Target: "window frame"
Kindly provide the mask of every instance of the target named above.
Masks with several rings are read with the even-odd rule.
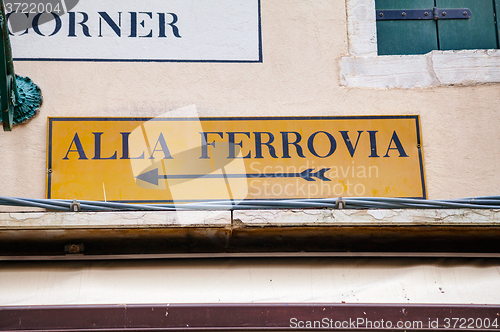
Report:
[[[496,49],[480,50],[464,50],[442,51],[435,50],[423,55],[389,55],[379,56],[377,52],[377,40],[375,6],[375,0],[346,0],[348,44],[349,55],[341,58],[340,63],[340,73],[341,85],[348,87],[387,88],[419,88],[455,85],[474,85],[500,82],[500,50]]]

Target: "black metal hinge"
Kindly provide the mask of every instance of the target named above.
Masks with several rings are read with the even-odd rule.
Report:
[[[432,9],[426,9],[422,10],[418,9],[400,10],[376,10],[376,17],[377,21],[384,20],[426,20],[431,19],[435,20],[450,19],[469,19],[471,16],[471,11],[467,8],[441,9],[435,7]]]

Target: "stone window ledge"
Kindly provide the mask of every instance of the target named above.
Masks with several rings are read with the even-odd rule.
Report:
[[[460,51],[433,51],[424,55],[376,56],[365,56],[343,57],[341,61],[341,84],[348,87],[395,88],[416,88],[452,85],[470,85],[500,82],[500,50],[464,50]]]

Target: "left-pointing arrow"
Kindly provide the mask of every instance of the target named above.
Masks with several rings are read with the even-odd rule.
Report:
[[[158,170],[156,167],[155,169],[145,172],[141,174],[136,177],[138,179],[157,186],[158,184],[159,179]],[[164,176],[160,177],[163,178],[163,177]]]
[[[314,178],[324,181],[332,181],[325,176],[325,172],[331,168],[325,168],[313,173],[314,168],[308,169],[300,173],[268,173],[246,174],[195,174],[173,175],[159,175],[157,167],[155,169],[145,172],[136,177],[138,179],[157,186],[159,182],[158,179],[168,179],[172,180],[205,178],[277,178],[301,178],[307,181],[315,181]]]

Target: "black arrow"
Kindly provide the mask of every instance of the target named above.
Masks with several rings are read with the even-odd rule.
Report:
[[[274,173],[268,174],[264,173],[252,174],[196,174],[172,175],[158,175],[158,168],[155,169],[145,172],[137,176],[136,178],[143,181],[154,185],[158,185],[159,179],[194,179],[203,177],[206,178],[302,178],[307,181],[317,181],[312,177],[315,177],[323,181],[332,181],[324,175],[330,168],[324,168],[314,173],[314,168],[308,169],[300,173]]]

